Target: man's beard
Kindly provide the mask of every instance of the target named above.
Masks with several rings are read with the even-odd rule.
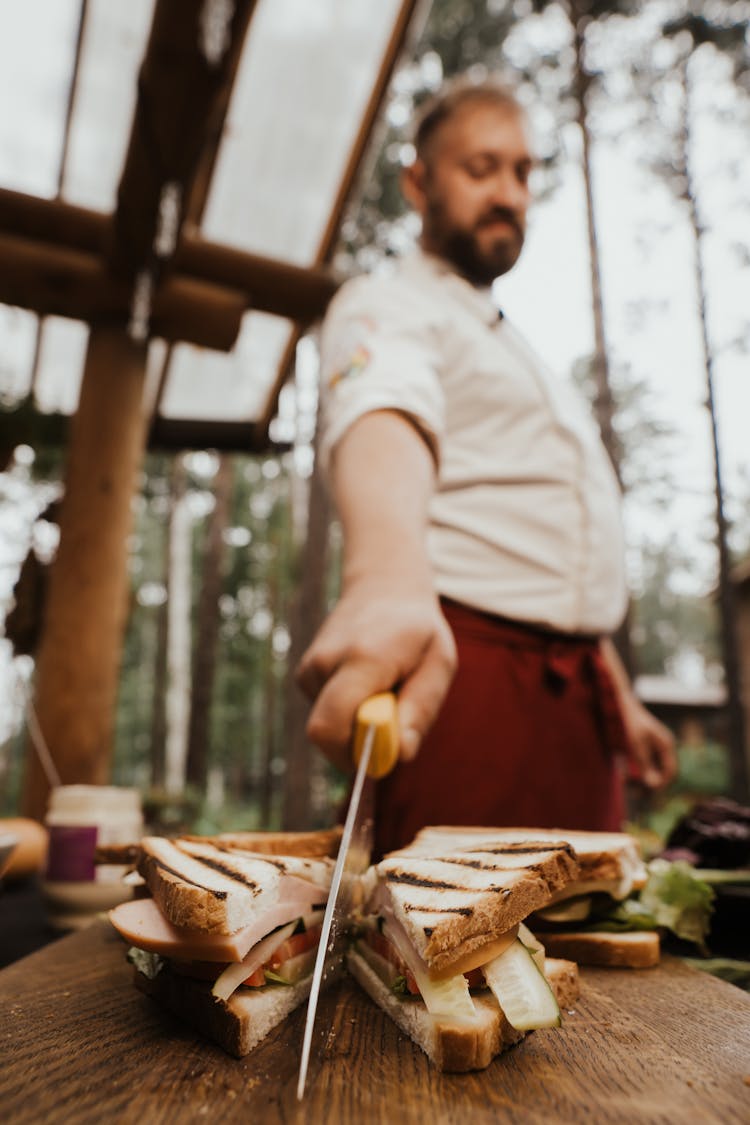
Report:
[[[430,248],[455,266],[458,271],[475,286],[489,286],[496,278],[509,271],[519,258],[524,238],[524,232],[517,218],[512,212],[499,208],[484,216],[472,231],[449,227],[445,219],[442,206],[433,202],[428,213],[426,231]],[[511,224],[516,237],[498,237],[482,248],[476,232],[496,219],[503,219]]]

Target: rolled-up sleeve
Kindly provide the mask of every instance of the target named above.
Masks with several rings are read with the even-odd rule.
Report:
[[[318,455],[325,471],[336,444],[355,421],[367,413],[380,410],[394,410],[408,417],[424,438],[438,463],[445,426],[445,400],[439,374],[439,351],[436,327],[427,305],[423,306],[396,279],[380,278],[360,278],[346,284],[332,302],[321,329],[321,374],[322,424]]]

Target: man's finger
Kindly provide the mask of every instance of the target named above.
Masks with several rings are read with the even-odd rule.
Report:
[[[451,637],[447,642],[445,637],[432,643],[425,657],[415,672],[405,680],[399,691],[398,701],[400,756],[403,761],[412,761],[418,752],[424,737],[437,716],[454,675],[456,662],[455,649]]]
[[[312,701],[316,700],[326,683],[334,673],[340,658],[338,654],[332,650],[329,652],[321,638],[316,638],[315,642],[307,649],[301,658],[295,670],[295,681],[308,699]]]
[[[375,693],[392,689],[393,682],[385,682],[389,675],[380,665],[366,660],[342,664],[326,682],[317,698],[307,724],[307,735],[335,764],[347,769],[351,769],[351,741],[357,709],[364,700]]]

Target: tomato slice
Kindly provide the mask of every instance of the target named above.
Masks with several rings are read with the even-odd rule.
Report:
[[[264,967],[275,971],[285,962],[312,948],[318,944],[323,925],[318,925],[298,934],[294,934],[283,943],[275,952],[270,960]]]
[[[363,936],[365,941],[370,945],[372,949],[392,965],[396,974],[404,977],[407,991],[412,995],[421,995],[417,983],[412,973],[405,962],[391,942],[378,929],[370,929]],[[476,968],[464,974],[468,982],[470,988],[482,988],[485,984],[484,978],[481,968]]]
[[[256,970],[242,982],[245,987],[263,987],[266,983],[265,970],[276,972],[283,968],[284,964],[288,961],[304,952],[317,946],[322,928],[322,924],[310,928],[298,934],[294,934],[280,945],[269,960]]]

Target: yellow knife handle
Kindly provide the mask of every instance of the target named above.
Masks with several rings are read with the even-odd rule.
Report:
[[[357,709],[353,753],[355,765],[359,763],[366,735],[370,726],[375,725],[376,732],[368,769],[368,776],[378,779],[388,774],[395,767],[399,754],[399,740],[396,696],[391,691],[374,695],[365,700]]]

